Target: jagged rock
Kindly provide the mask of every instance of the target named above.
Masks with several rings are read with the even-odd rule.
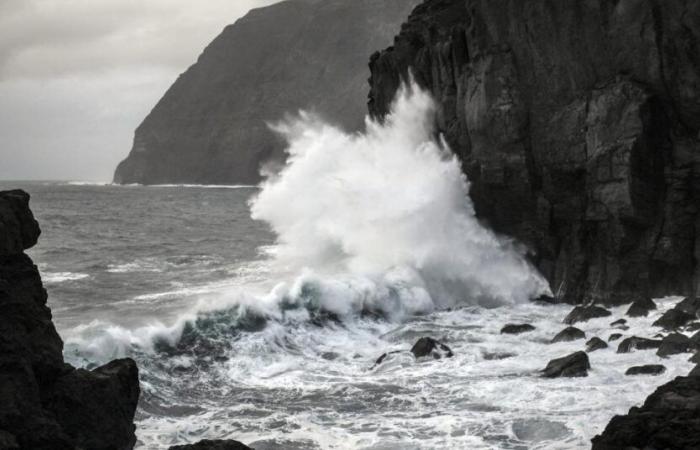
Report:
[[[700,308],[700,298],[691,297],[687,297],[675,305],[674,309],[682,311],[690,315],[697,317],[697,313]]]
[[[677,333],[673,333],[663,338],[660,346],[657,351],[657,355],[661,357],[665,357],[676,354],[690,352],[697,348],[693,341],[685,335]]]
[[[135,440],[133,420],[139,389],[137,370],[132,360],[117,361],[92,372],[76,369],[64,363],[62,354],[63,344],[51,320],[51,312],[47,305],[47,295],[36,267],[24,251],[36,243],[40,232],[29,207],[29,195],[20,191],[0,192],[0,312],[0,422],[3,438],[11,446],[15,441],[21,449],[44,450],[66,450],[78,447],[100,450],[120,450],[133,447]]]
[[[617,353],[628,353],[635,349],[638,350],[656,349],[659,348],[662,342],[661,340],[655,340],[633,336],[623,340],[618,346]]]
[[[171,446],[168,450],[254,450],[249,447],[237,441],[231,440],[203,440],[195,444]]]
[[[549,361],[547,366],[542,372],[543,376],[548,378],[563,377],[582,377],[587,376],[590,365],[588,357],[585,352],[579,351],[567,356]]]
[[[695,320],[695,316],[687,313],[678,309],[671,309],[665,313],[657,320],[651,325],[661,327],[666,330],[675,330],[682,327],[691,321]]]
[[[551,343],[570,341],[581,339],[585,339],[586,336],[584,332],[577,328],[573,327],[567,327],[556,335],[551,341]]]
[[[700,377],[679,377],[660,387],[646,399],[642,407],[632,407],[627,415],[614,417],[608,424],[603,432],[592,440],[592,450],[651,449],[700,449]]]
[[[627,311],[626,314],[631,317],[646,317],[649,312],[656,309],[656,305],[652,299],[645,297],[643,299],[635,300]]]
[[[666,367],[662,365],[644,365],[642,366],[634,366],[629,368],[624,374],[630,376],[635,375],[660,375],[666,371]]]
[[[610,325],[613,327],[623,326],[626,325],[627,321],[626,319],[620,319],[611,323]]]
[[[602,307],[596,306],[591,306],[585,307],[581,306],[577,306],[568,314],[564,320],[564,323],[571,325],[580,322],[584,322],[596,318],[611,316],[611,312]]]
[[[418,0],[289,0],[254,9],[233,24],[226,27],[206,48],[196,62],[179,77],[136,130],[130,155],[115,169],[115,183],[162,184],[166,183],[253,184],[260,180],[260,166],[272,160],[279,164],[283,159],[284,141],[266,125],[283,120],[287,114],[295,113],[301,109],[314,112],[351,132],[363,128],[366,109],[367,58],[376,49],[391,44],[393,36]]]
[[[500,334],[519,334],[532,331],[536,329],[535,327],[529,324],[507,324],[501,329]]]
[[[416,8],[391,47],[372,56],[369,109],[374,117],[385,118],[399,85],[411,69],[418,84],[429,90],[437,102],[436,126],[460,160],[469,179],[476,215],[498,231],[522,241],[532,250],[533,260],[563,302],[579,304],[589,301],[619,305],[640,297],[692,292],[700,258],[697,231],[700,165],[700,52],[693,50],[700,47],[700,1],[684,0],[670,2],[579,0],[427,0]]]
[[[453,352],[448,346],[430,337],[421,337],[414,345],[411,349],[411,353],[417,358],[432,356],[435,359],[440,359],[443,357],[449,358],[453,356]]]
[[[591,339],[586,343],[586,351],[590,353],[597,350],[604,349],[608,347],[607,343],[601,339],[597,337],[595,337]]]
[[[622,334],[618,333],[614,333],[610,335],[608,341],[610,342],[615,341],[621,338],[622,336]]]

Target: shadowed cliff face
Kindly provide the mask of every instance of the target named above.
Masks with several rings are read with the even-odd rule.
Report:
[[[132,448],[136,441],[133,419],[139,395],[138,369],[131,359],[118,360],[91,371],[74,368],[63,361],[63,344],[51,320],[51,312],[47,305],[47,295],[36,267],[24,251],[36,244],[40,231],[29,207],[29,195],[22,191],[0,191],[0,449],[60,450],[80,448],[100,450],[119,450]]]
[[[388,45],[417,0],[290,0],[253,11],[226,29],[208,46],[195,64],[182,74],[136,131],[132,151],[116,170],[114,182],[153,184],[165,183],[250,184],[258,182],[261,163],[282,159],[283,141],[268,129],[267,123],[280,121],[285,115],[303,109],[310,110],[350,130],[361,129],[366,110],[367,57],[378,48]]]
[[[504,0],[429,0],[417,7],[391,47],[371,57],[370,112],[382,118],[396,89],[411,67],[417,82],[431,91],[439,103],[438,126],[460,158],[472,184],[472,195],[478,215],[498,231],[514,236],[531,247],[533,259],[559,296],[566,302],[593,300],[614,303],[629,301],[644,295],[692,294],[700,256],[698,204],[700,181],[700,3],[689,0],[662,2],[651,0],[588,1]]]

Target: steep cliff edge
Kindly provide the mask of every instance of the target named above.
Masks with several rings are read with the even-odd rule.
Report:
[[[472,184],[471,193],[479,217],[499,232],[514,236],[529,246],[533,259],[561,300],[573,303],[588,301],[623,303],[648,295],[693,294],[697,288],[700,235],[700,3],[689,0],[662,2],[655,0],[561,0],[427,0],[415,9],[397,37],[394,46],[372,55],[369,110],[377,118],[386,114],[396,89],[411,68],[417,82],[432,92],[438,103],[438,127],[459,157]]]
[[[367,56],[377,49],[390,44],[396,32],[418,0],[288,0],[271,6],[254,10],[221,33],[205,50],[196,63],[180,76],[136,131],[131,154],[117,168],[114,179],[118,183],[157,184],[161,183],[248,184],[258,182],[260,165],[270,159],[281,159],[282,142],[269,129],[266,123],[280,121],[285,115],[303,109],[314,111],[331,121],[351,130],[360,129],[366,112]]]
[[[76,369],[64,363],[62,354],[63,344],[51,320],[51,311],[46,305],[47,295],[36,267],[24,251],[36,244],[40,230],[29,207],[29,195],[22,191],[0,191],[0,449],[62,450],[67,449],[121,450],[133,448],[136,440],[133,420],[139,395],[138,369],[131,359],[118,360],[91,371]]]

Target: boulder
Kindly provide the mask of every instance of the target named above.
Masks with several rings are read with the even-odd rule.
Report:
[[[441,342],[429,337],[421,337],[410,350],[416,358],[431,357],[435,359],[440,359],[444,357],[449,358],[453,356],[452,350],[446,345]]]
[[[168,450],[254,450],[249,447],[237,441],[231,440],[203,440],[195,444],[171,446]]]
[[[661,344],[657,351],[657,355],[661,357],[666,357],[671,355],[690,352],[696,349],[697,347],[693,341],[685,335],[677,333],[672,333],[662,339]]]
[[[690,372],[688,376],[695,377],[700,377],[700,365],[696,365]]]
[[[586,343],[586,352],[591,352],[602,349],[608,348],[608,344],[604,341],[597,337],[595,337],[591,339]]]
[[[675,305],[674,309],[682,311],[693,316],[697,316],[698,310],[700,310],[700,298],[692,297],[687,297]]]
[[[622,336],[622,334],[618,333],[614,333],[610,335],[608,341],[611,342],[615,341],[621,338]]]
[[[660,327],[666,330],[676,330],[695,320],[695,315],[692,315],[679,309],[674,308],[668,311],[652,324],[654,326]]]
[[[592,440],[592,450],[655,449],[700,449],[700,377],[679,377],[660,387],[648,397],[642,406],[631,408],[627,415],[615,416],[608,424],[603,432]]]
[[[626,319],[619,319],[609,324],[613,327],[617,327],[626,325],[627,321]]]
[[[637,375],[660,375],[666,371],[666,367],[662,365],[643,365],[641,366],[634,366],[629,368],[624,374],[630,376]]]
[[[627,311],[626,314],[631,317],[646,317],[651,310],[655,310],[656,306],[655,302],[651,298],[645,298],[637,300],[633,302]]]
[[[595,318],[606,317],[611,315],[612,313],[606,309],[598,306],[590,306],[586,307],[582,306],[576,306],[566,317],[563,322],[570,325],[580,322],[584,322]]]
[[[632,336],[623,340],[618,346],[617,353],[628,353],[635,349],[638,350],[656,349],[660,347],[662,340],[654,340],[645,338],[641,338],[636,336]]]
[[[700,330],[700,322],[694,322],[689,324],[688,324],[685,329],[686,331],[691,332],[695,332],[699,330]]]
[[[519,334],[532,331],[536,329],[535,327],[529,324],[507,324],[501,329],[500,334]]]
[[[588,375],[588,370],[591,368],[587,354],[585,352],[579,351],[567,356],[549,361],[547,366],[542,372],[542,376],[547,378],[564,377],[583,377]]]
[[[580,339],[585,339],[586,335],[583,331],[577,328],[573,327],[567,327],[556,335],[551,341],[551,343],[564,342],[568,341],[572,341]]]

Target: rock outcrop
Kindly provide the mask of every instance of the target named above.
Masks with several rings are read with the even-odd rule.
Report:
[[[615,305],[659,295],[695,293],[700,256],[698,202],[700,187],[700,2],[689,0],[662,2],[655,0],[590,1],[566,0],[427,0],[416,8],[390,48],[372,55],[369,110],[378,119],[386,115],[399,85],[411,69],[418,84],[431,92],[437,102],[437,126],[460,159],[469,179],[477,215],[497,231],[517,238],[531,249],[533,262],[548,279],[559,300],[575,304],[592,301]]]
[[[542,372],[542,376],[547,378],[568,377],[584,377],[588,375],[588,370],[591,368],[589,359],[585,352],[580,351],[564,357],[556,359],[550,361],[547,366]]]
[[[40,229],[29,208],[29,195],[21,191],[0,191],[0,448],[12,449],[51,450],[73,449],[118,450],[133,448],[136,441],[133,419],[139,395],[138,371],[134,361],[127,359],[114,361],[93,371],[76,369],[64,363],[62,354],[63,344],[52,322],[51,312],[47,305],[47,295],[36,266],[23,251],[36,244]]]
[[[700,449],[700,377],[690,376],[688,377],[679,377],[660,387],[648,397],[642,407],[633,407],[626,416],[614,416],[603,432],[592,440],[594,450],[647,449]]]
[[[230,184],[252,184],[260,180],[260,165],[268,161],[282,159],[283,142],[268,128],[267,122],[277,122],[301,109],[308,110],[350,130],[361,129],[366,112],[366,81],[368,77],[367,58],[372,52],[389,44],[412,8],[420,0],[288,0],[270,6],[253,10],[234,24],[227,27],[204,51],[195,64],[182,74],[136,130],[131,153],[116,169],[114,181],[118,183],[160,184],[165,183]]]

